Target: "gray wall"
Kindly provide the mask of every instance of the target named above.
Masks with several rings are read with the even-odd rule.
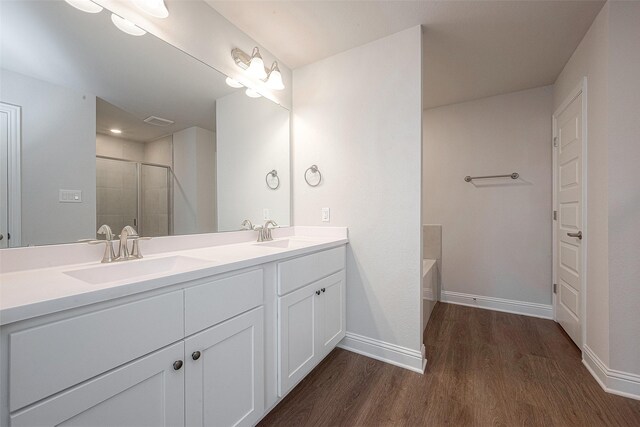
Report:
[[[92,94],[76,92],[63,87],[2,69],[1,82],[1,101],[22,106],[22,246],[70,242],[95,236],[96,226],[96,171],[95,167],[96,143],[96,97]],[[82,190],[82,203],[62,203],[58,202],[60,189]]]
[[[348,226],[350,242],[347,258],[347,331],[417,351],[421,349],[421,116],[422,112],[421,85],[422,72],[421,55],[421,27],[415,27],[294,70],[293,120],[294,224]],[[323,183],[314,189],[303,181],[303,173],[311,164],[317,164],[323,175]],[[331,207],[331,223],[321,222],[322,207]]]
[[[551,140],[552,87],[542,87],[428,110],[424,111],[423,192],[423,223],[442,224],[442,292],[454,292],[551,305],[551,205],[552,201]],[[504,179],[464,182],[463,177],[512,173],[519,172],[519,180]]]
[[[241,91],[216,100],[216,105],[218,225],[218,231],[238,230],[243,219],[250,219],[255,225],[264,223],[263,209],[269,209],[270,217],[282,226],[290,225],[290,197],[289,128],[289,111],[263,98],[256,99],[248,97]],[[265,181],[266,174],[275,169],[278,173],[280,187],[275,190],[268,188]]]

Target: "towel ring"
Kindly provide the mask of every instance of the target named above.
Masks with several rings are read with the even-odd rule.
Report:
[[[304,178],[307,184],[312,187],[316,187],[321,183],[322,179],[322,175],[317,166],[318,165],[312,165],[305,171]],[[310,170],[312,174],[317,174],[319,177],[318,181],[314,184],[312,184],[309,180],[307,175]]]
[[[270,189],[275,190],[280,187],[280,179],[279,179],[277,171],[274,169],[266,174],[265,179],[265,181],[267,185]],[[272,176],[272,180],[275,179],[275,186],[273,186],[274,183],[269,181],[269,176]]]

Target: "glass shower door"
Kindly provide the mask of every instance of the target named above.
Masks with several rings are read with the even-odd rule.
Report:
[[[96,180],[96,200],[97,226],[108,224],[116,235],[127,225],[138,227],[138,190],[137,167],[136,163],[102,158],[96,158],[97,171]]]
[[[166,236],[172,234],[171,202],[170,177],[171,172],[169,168],[164,166],[145,164],[141,163],[141,220],[141,235],[152,237],[159,236]]]

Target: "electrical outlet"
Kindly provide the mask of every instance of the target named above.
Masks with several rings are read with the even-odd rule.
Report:
[[[321,213],[322,211],[322,222],[330,222],[330,208],[322,208]]]
[[[266,220],[264,221],[271,219],[270,216],[270,209],[266,208],[264,208],[263,211],[263,220]]]

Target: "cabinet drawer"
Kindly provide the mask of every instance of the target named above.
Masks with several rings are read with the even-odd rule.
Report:
[[[329,275],[337,272],[345,268],[346,258],[346,250],[345,246],[336,248],[297,258],[278,264],[278,294],[283,295],[295,290]]]
[[[260,269],[230,277],[213,281],[205,284],[185,289],[185,332],[187,336],[263,304],[263,271]]]
[[[9,368],[10,374],[10,411],[16,410],[160,348],[184,337],[183,296],[179,291],[110,308],[10,334]]]

